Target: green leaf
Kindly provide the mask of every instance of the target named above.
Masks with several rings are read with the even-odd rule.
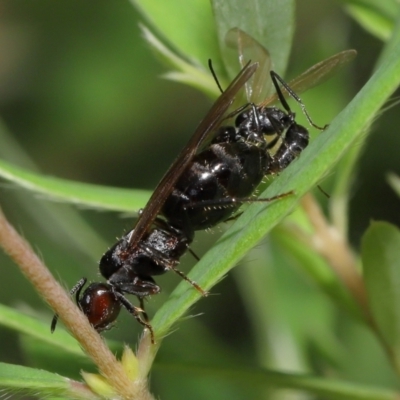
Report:
[[[134,1],[136,5],[148,20],[152,22],[177,49],[195,64],[201,64],[200,59],[206,66],[206,60],[211,57],[215,65],[220,58],[211,9],[207,3],[196,0],[175,5],[168,3],[164,6],[152,1]],[[226,33],[232,26],[239,26],[251,34],[269,49],[276,69],[281,72],[285,69],[290,49],[293,29],[294,2],[287,0],[278,7],[272,2],[254,0],[243,8],[243,4],[232,2],[228,6],[218,1],[213,2],[222,49],[226,49],[225,40]],[[36,174],[0,160],[0,176],[25,188],[54,200],[107,210],[130,212],[136,211],[145,205],[149,197],[148,191],[112,188],[76,182]],[[201,71],[185,61],[166,47],[148,30],[144,28],[145,37],[164,59],[181,72],[170,73],[167,77],[192,85],[213,96],[217,95],[217,88],[210,74]],[[183,21],[191,35],[182,35]],[[238,69],[236,62],[231,68],[237,73]],[[175,19],[179,20],[179,24],[172,23]],[[283,6],[286,13],[281,12]]]
[[[82,183],[63,179],[46,176],[34,173],[0,160],[0,176],[7,180],[35,193],[47,196],[49,199],[87,206],[100,209],[127,212],[132,212],[137,211],[145,205],[150,196],[150,192],[143,190],[135,190],[102,186],[98,185]]]
[[[91,399],[97,398],[83,385],[79,383],[49,372],[5,363],[0,363],[0,387],[12,391],[16,391],[25,390],[41,397],[54,396],[62,396],[62,398]]]
[[[207,60],[211,59],[219,80],[226,87],[228,80],[224,70],[226,69],[231,80],[240,68],[238,61],[237,52],[232,52],[225,43],[226,34],[231,28],[238,27],[243,30],[257,40],[269,50],[273,63],[273,68],[283,75],[288,61],[294,29],[294,0],[285,0],[278,3],[255,0],[247,2],[245,7],[241,1],[231,1],[227,2],[216,0],[212,2],[213,10],[218,33],[218,40],[215,31],[215,24],[212,20],[212,15],[207,3],[200,3],[194,0],[185,2],[183,8],[181,2],[171,18],[167,17],[173,8],[169,3],[166,9],[150,2],[136,1],[132,0],[146,18],[151,23],[152,31],[146,28],[142,28],[145,38],[159,57],[166,63],[179,71],[165,74],[166,78],[185,83],[202,91],[208,95],[214,96],[218,94],[218,89],[208,71]],[[170,22],[177,18],[185,18],[185,24],[190,21],[185,14],[196,15],[196,23],[190,23],[189,31],[191,35],[182,35],[182,20],[175,26]],[[163,38],[165,42],[170,43],[178,52],[169,49],[157,36]],[[186,9],[189,4],[190,12]],[[221,52],[224,65],[221,60]]]
[[[61,329],[57,330],[57,334],[50,334],[50,321],[47,323],[42,322],[37,319],[23,314],[9,307],[0,304],[0,325],[7,327],[16,331],[38,339],[60,349],[79,356],[83,355],[82,350],[74,338],[71,337],[66,331]]]
[[[364,235],[362,242],[362,258],[366,285],[369,296],[370,304],[373,316],[384,339],[389,346],[394,352],[397,359],[400,363],[400,232],[398,228],[386,222],[373,222]]]
[[[58,326],[56,330],[52,335],[50,331],[50,320],[41,321],[41,320],[24,314],[10,307],[0,304],[0,325],[6,327],[36,340],[38,340],[48,346],[48,349],[52,348],[52,352],[61,351],[74,356],[87,358],[78,342],[61,326]],[[108,342],[109,346],[114,352],[121,351],[121,347],[120,343],[110,340]]]
[[[346,0],[345,2],[347,12],[368,32],[382,40],[388,40],[392,34],[394,26],[399,10],[399,4],[394,0],[377,1],[373,0]]]
[[[216,64],[220,59],[218,44],[216,39],[215,24],[213,19],[212,12],[209,2],[201,0],[192,0],[188,1],[172,0],[167,2],[163,2],[152,0],[131,0],[132,4],[141,12],[147,23],[151,25],[152,30],[165,42],[174,48],[179,54],[185,56],[193,65],[202,66],[204,70],[208,70],[207,61],[210,57]]]
[[[295,2],[291,0],[272,1],[258,0],[247,1],[245,5],[242,0],[230,0],[229,2],[222,0],[213,0],[212,3],[217,25],[219,42],[224,58],[225,64],[231,79],[235,76],[238,70],[238,66],[237,53],[234,60],[228,54],[225,42],[226,33],[232,28],[236,27],[241,29],[261,43],[270,53],[273,64],[273,69],[277,71],[280,75],[284,76],[291,48],[292,40],[294,32],[294,20]]]
[[[25,192],[21,191],[14,191],[13,196],[15,200],[15,206],[21,207],[35,222],[39,231],[43,230],[51,237],[56,238],[65,246],[71,246],[92,258],[97,259],[99,251],[105,248],[107,244],[100,239],[97,232],[96,233],[74,207],[62,206],[48,202],[44,202],[40,199],[33,196],[27,196]],[[38,168],[13,137],[1,119],[0,120],[0,157],[5,160],[0,162],[0,175],[2,172],[7,176],[12,175],[16,168],[12,165],[17,165],[37,174],[42,177],[38,172]],[[25,180],[25,176],[17,176],[10,177],[11,181],[15,180],[18,185],[19,179]],[[1,165],[6,168],[2,170]],[[30,183],[25,182],[29,187]],[[79,231],[79,236],[75,234]]]
[[[219,95],[219,91],[212,76],[208,70],[204,70],[194,66],[167,48],[149,29],[142,25],[141,27],[144,38],[163,62],[172,67],[175,71],[164,74],[164,78],[186,84],[204,92],[207,95],[214,98]]]

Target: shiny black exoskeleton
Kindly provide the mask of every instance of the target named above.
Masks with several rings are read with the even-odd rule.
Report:
[[[196,231],[210,228],[232,217],[244,202],[257,201],[269,201],[287,195],[288,193],[269,199],[255,199],[250,197],[265,176],[278,173],[287,167],[308,144],[308,131],[295,122],[295,114],[291,111],[282,94],[277,81],[284,82],[272,71],[271,77],[285,111],[272,107],[262,107],[252,104],[244,106],[236,113],[235,126],[220,126],[210,144],[191,156],[188,162],[184,161],[185,151],[192,151],[191,142],[171,168],[170,172],[180,162],[184,167],[169,186],[163,179],[146,207],[135,228],[121,239],[103,255],[100,261],[100,272],[107,281],[99,290],[91,284],[80,299],[79,294],[84,282],[79,288],[76,298],[78,305],[87,316],[92,325],[99,331],[107,328],[115,321],[122,305],[141,323],[148,328],[154,341],[152,329],[143,310],[143,297],[158,293],[161,289],[151,277],[173,270],[190,283],[205,296],[206,292],[176,268],[182,255],[187,251]],[[151,206],[151,201],[159,201],[158,213],[153,212],[142,236],[132,245],[135,233],[147,208]],[[124,294],[133,294],[141,300],[141,307],[135,307],[125,298]],[[90,305],[91,301],[97,307],[104,308],[103,312],[93,313]],[[98,307],[99,295],[103,296],[108,293],[107,301],[101,302]],[[53,331],[56,323],[56,317],[52,325]]]
[[[287,93],[299,103],[311,125],[321,130],[325,129],[319,127],[314,124],[306,111],[301,99],[297,95],[282,79],[279,75],[272,71],[270,71],[271,79],[279,99],[285,111],[274,107],[266,107],[253,105],[238,115],[236,123],[240,130],[251,134],[251,132],[260,132],[267,136],[275,136],[268,144],[267,148],[270,152],[279,142],[280,144],[273,154],[267,170],[266,174],[276,174],[287,168],[292,161],[297,158],[300,154],[309,144],[309,134],[306,128],[298,124],[295,120],[295,114],[291,110],[283,95],[278,83],[279,81]]]
[[[236,121],[238,128],[242,133],[250,135],[254,132],[259,132],[267,136],[275,136],[266,146],[271,158],[265,175],[276,174],[288,167],[291,162],[297,158],[300,154],[309,144],[309,133],[306,128],[296,123],[294,114],[290,110],[286,113],[275,107],[270,107],[262,108],[254,106],[238,115]],[[273,150],[279,142],[277,149]]]
[[[184,232],[186,236],[192,237],[195,231],[210,228],[227,219],[242,205],[241,199],[247,199],[255,190],[267,172],[272,159],[267,150],[267,144],[261,132],[243,130],[239,127],[227,126],[219,129],[217,135],[209,146],[194,157],[190,165],[182,174],[176,183],[170,196],[166,199],[161,212],[171,226],[178,228]]]
[[[176,183],[171,195],[167,197],[161,210],[162,214],[170,225],[183,231],[189,237],[193,237],[194,231],[210,228],[231,217],[245,201],[250,201],[250,197],[265,176],[278,173],[287,167],[307,146],[309,142],[308,130],[295,122],[295,115],[291,110],[282,93],[278,83],[279,81],[288,93],[304,107],[301,100],[274,71],[270,71],[271,79],[285,111],[274,107],[266,107],[248,104],[239,110],[235,120],[235,126],[223,126],[219,128],[215,137],[207,148],[195,156],[187,169],[183,171]],[[278,149],[271,155],[270,151],[278,144]],[[272,137],[271,141],[266,139]]]
[[[257,64],[248,63],[214,104],[188,143],[162,179],[145,208],[140,215],[134,230],[127,234],[105,253],[100,261],[100,271],[107,280],[106,284],[93,283],[88,286],[80,298],[80,293],[87,280],[83,279],[71,290],[71,294],[76,294],[76,301],[79,308],[84,312],[92,326],[99,331],[106,329],[114,322],[118,315],[121,305],[125,307],[139,322],[150,330],[152,343],[154,340],[154,335],[143,308],[143,297],[158,293],[160,289],[153,280],[152,276],[161,274],[172,269],[199,290],[202,294],[206,294],[196,283],[191,281],[181,272],[175,268],[180,258],[187,249],[194,236],[194,230],[188,228],[191,224],[171,224],[168,220],[168,216],[164,219],[158,217],[164,202],[171,194],[182,173],[193,165],[192,161],[200,146],[217,127],[239,91],[257,69]],[[133,294],[139,298],[141,307],[135,307],[126,299],[125,294]],[[55,314],[51,326],[51,332],[55,330],[58,318]],[[187,220],[179,217],[177,221]]]
[[[99,264],[100,272],[104,278],[106,278],[109,284],[120,292],[136,295],[140,298],[159,293],[161,289],[154,281],[151,276],[162,274],[169,270],[175,270],[178,274],[182,273],[174,268],[179,264],[179,260],[183,254],[187,251],[188,247],[192,240],[181,231],[175,228],[161,219],[157,219],[156,224],[133,251],[130,247],[129,239],[133,231],[124,236],[102,256]]]
[[[276,174],[287,168],[292,161],[297,158],[300,154],[307,146],[309,142],[309,134],[307,129],[300,125],[294,123],[287,131],[285,137],[280,146],[274,155],[272,161],[269,166],[268,170],[268,174]]]

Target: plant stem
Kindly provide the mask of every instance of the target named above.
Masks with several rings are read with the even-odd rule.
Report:
[[[314,227],[315,233],[309,241],[309,244],[320,254],[325,258],[356,301],[363,313],[366,321],[372,329],[383,347],[397,372],[400,371],[394,351],[388,344],[382,335],[371,313],[366,288],[361,275],[358,271],[356,260],[351,250],[347,239],[343,237],[337,228],[329,224],[314,197],[310,194],[306,194],[301,201],[301,205],[307,214],[311,223]]]
[[[4,250],[14,261],[18,265],[22,272],[45,300],[61,318],[74,337],[78,340],[85,351],[98,367],[100,372],[119,395],[124,399],[153,399],[147,389],[147,379],[133,382],[128,378],[122,366],[108,348],[103,340],[76,306],[62,287],[54,278],[48,269],[32,249],[28,242],[19,235],[0,210],[0,244]]]
[[[301,201],[301,205],[308,216],[311,223],[314,228],[315,232],[311,239],[312,247],[327,260],[329,264],[336,273],[360,306],[368,322],[371,322],[372,318],[369,309],[366,290],[362,278],[357,269],[357,265],[356,260],[349,246],[347,241],[335,227],[329,224],[314,197],[310,194],[306,194]]]

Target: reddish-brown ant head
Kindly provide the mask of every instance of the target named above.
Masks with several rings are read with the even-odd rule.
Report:
[[[121,309],[121,302],[117,297],[109,284],[103,283],[91,283],[86,289],[79,300],[79,306],[88,319],[92,326],[99,332],[110,328],[118,316]]]

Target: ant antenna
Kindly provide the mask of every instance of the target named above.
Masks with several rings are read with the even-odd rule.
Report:
[[[317,185],[317,187],[320,191],[321,193],[325,195],[329,200],[330,196],[320,185]]]
[[[304,104],[300,98],[288,85],[278,74],[271,70],[270,73],[272,81],[276,90],[278,96],[281,103],[288,113],[292,113],[292,112],[282,93],[281,89],[279,88],[278,81],[280,82],[283,87],[287,92],[300,106],[304,115],[305,115],[310,125],[317,129],[322,131],[326,129],[327,126],[322,127],[322,128],[315,124],[308,113]]]
[[[225,92],[224,91],[221,86],[219,81],[212,64],[212,60],[210,58],[208,61],[208,65],[214,79],[221,93]]]

